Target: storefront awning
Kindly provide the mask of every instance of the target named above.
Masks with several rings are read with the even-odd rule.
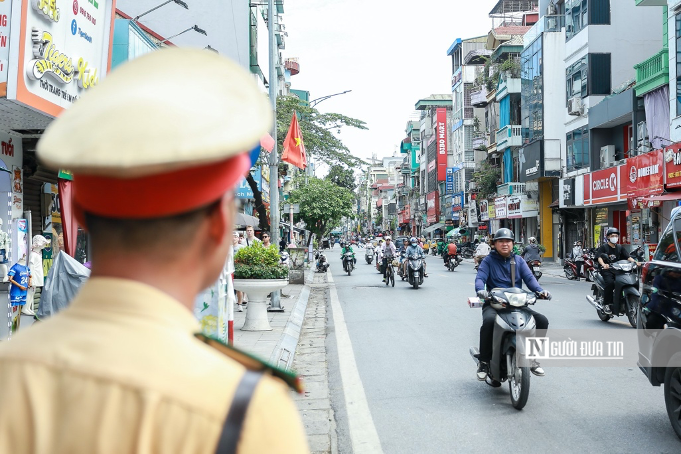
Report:
[[[430,226],[428,227],[423,230],[423,233],[429,233],[437,229],[440,229],[446,225],[443,223],[437,223]]]
[[[655,207],[659,206],[662,202],[666,201],[670,201],[681,200],[681,192],[669,192],[671,193],[666,193],[634,198],[629,198],[629,204],[630,208],[646,208]]]

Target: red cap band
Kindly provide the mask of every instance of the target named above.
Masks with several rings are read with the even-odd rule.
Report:
[[[104,217],[124,219],[140,219],[164,217],[191,211],[214,202],[235,186],[240,179],[246,175],[251,165],[249,155],[244,153],[223,161],[177,170],[171,172],[134,178],[115,178],[96,175],[74,175],[73,181],[75,210],[79,221],[83,225],[82,212],[87,212]]]

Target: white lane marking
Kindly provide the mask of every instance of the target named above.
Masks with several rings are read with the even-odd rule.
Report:
[[[330,298],[334,321],[340,370],[346,407],[350,436],[354,454],[366,453],[377,454],[383,453],[378,435],[370,412],[363,385],[357,367],[351,342],[345,321],[343,312],[331,273],[327,273],[330,291]]]

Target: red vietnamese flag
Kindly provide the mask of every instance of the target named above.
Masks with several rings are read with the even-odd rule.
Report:
[[[301,169],[305,169],[307,165],[306,154],[301,132],[295,112],[294,112],[289,129],[283,144],[283,153],[281,159],[282,161],[287,162]]]

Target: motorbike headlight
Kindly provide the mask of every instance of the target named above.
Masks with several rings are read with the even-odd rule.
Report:
[[[537,299],[536,296],[530,295],[532,296],[528,296],[526,301],[528,305],[529,304],[533,304],[536,300]]]
[[[520,307],[525,306],[527,302],[527,294],[523,293],[505,293],[506,299],[507,297],[508,302],[511,306]]]
[[[620,265],[620,267],[623,271],[627,272],[631,271],[633,267],[633,263],[630,262],[630,263]]]

